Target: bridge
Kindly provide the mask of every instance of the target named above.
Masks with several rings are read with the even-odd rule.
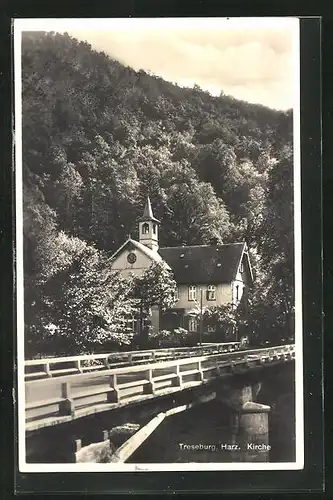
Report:
[[[110,462],[127,460],[152,432],[168,417],[215,398],[219,399],[232,410],[233,415],[242,415],[237,424],[233,439],[240,439],[240,434],[256,439],[268,446],[268,413],[271,407],[254,402],[260,377],[263,369],[290,362],[295,359],[295,348],[294,344],[245,350],[238,341],[226,344],[208,344],[191,348],[163,349],[36,360],[25,361],[25,411],[27,454],[33,462],[36,448],[47,447],[52,440],[64,439],[70,447],[68,462],[99,461],[108,454]],[[127,430],[126,439],[114,449],[112,438],[121,426]],[[141,424],[127,425],[135,415]],[[243,460],[254,459],[253,454],[243,455]],[[90,433],[90,437],[84,446],[82,437]],[[267,455],[261,453],[260,460],[267,460]],[[97,434],[91,431],[98,428]]]

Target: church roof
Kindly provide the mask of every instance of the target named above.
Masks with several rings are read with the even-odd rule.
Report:
[[[159,220],[154,217],[153,213],[149,196],[148,195],[144,209],[144,211],[142,217],[139,219],[141,222],[146,221],[151,221],[160,222]]]
[[[171,268],[174,273],[176,281],[183,284],[192,284],[209,283],[213,284],[224,283],[229,283],[235,279],[240,264],[247,245],[244,243],[233,243],[221,245],[206,245],[175,247],[165,247],[159,249],[159,253]],[[247,256],[248,268],[252,280],[252,274],[251,267]]]

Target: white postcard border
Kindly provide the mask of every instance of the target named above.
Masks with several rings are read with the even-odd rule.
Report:
[[[299,19],[295,17],[266,18],[170,18],[84,19],[18,19],[13,20],[14,45],[15,130],[14,134],[15,156],[15,197],[16,219],[16,268],[13,273],[16,277],[17,337],[18,434],[19,472],[102,472],[187,471],[224,470],[299,470],[304,468],[304,424],[302,320],[302,259],[301,236],[301,174],[300,151],[300,56]],[[127,29],[135,24],[151,26],[152,21],[160,30],[164,27],[177,29],[185,25],[189,27],[222,27],[228,29],[239,27],[254,29],[259,27],[276,28],[290,26],[293,32],[293,93],[294,97],[293,118],[294,182],[294,232],[295,254],[295,318],[296,426],[296,462],[276,463],[191,463],[171,464],[167,463],[149,464],[26,464],[25,428],[24,347],[24,332],[23,235],[22,128],[22,78],[21,55],[21,31],[68,31],[72,29],[97,29],[101,30],[114,29]]]

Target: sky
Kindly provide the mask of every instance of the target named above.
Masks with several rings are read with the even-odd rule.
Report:
[[[73,20],[68,24],[65,19],[60,25],[61,31],[67,31],[71,36],[90,43],[95,50],[103,51],[111,57],[137,70],[143,69],[181,86],[191,87],[195,84],[214,95],[220,95],[221,91],[238,99],[261,104],[272,108],[284,110],[292,108],[295,102],[295,50],[293,34],[298,21],[292,18],[234,18],[228,19],[218,18],[152,19],[121,19],[83,20],[73,24]],[[52,28],[56,32],[58,20],[54,20]]]

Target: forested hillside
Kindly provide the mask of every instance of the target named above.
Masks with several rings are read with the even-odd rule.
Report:
[[[57,328],[60,316],[68,312],[68,302],[60,303],[46,291],[51,279],[55,281],[65,297],[72,294],[72,272],[64,279],[62,273],[88,257],[91,263],[77,277],[85,290],[96,281],[86,273],[98,273],[94,264],[112,253],[130,234],[137,239],[137,217],[141,215],[146,195],[150,195],[156,217],[161,220],[160,245],[195,244],[246,240],[251,250],[256,277],[256,285],[252,299],[252,329],[284,337],[287,325],[292,334],[293,308],[293,220],[292,113],[278,111],[236,100],[222,94],[216,98],[198,88],[181,88],[144,71],[137,72],[67,35],[39,33],[23,33],[22,56],[23,88],[23,140],[25,291],[26,337],[32,343],[44,336],[51,336],[49,324]],[[76,303],[73,307],[77,315],[82,305]],[[103,294],[103,283],[97,293]]]

